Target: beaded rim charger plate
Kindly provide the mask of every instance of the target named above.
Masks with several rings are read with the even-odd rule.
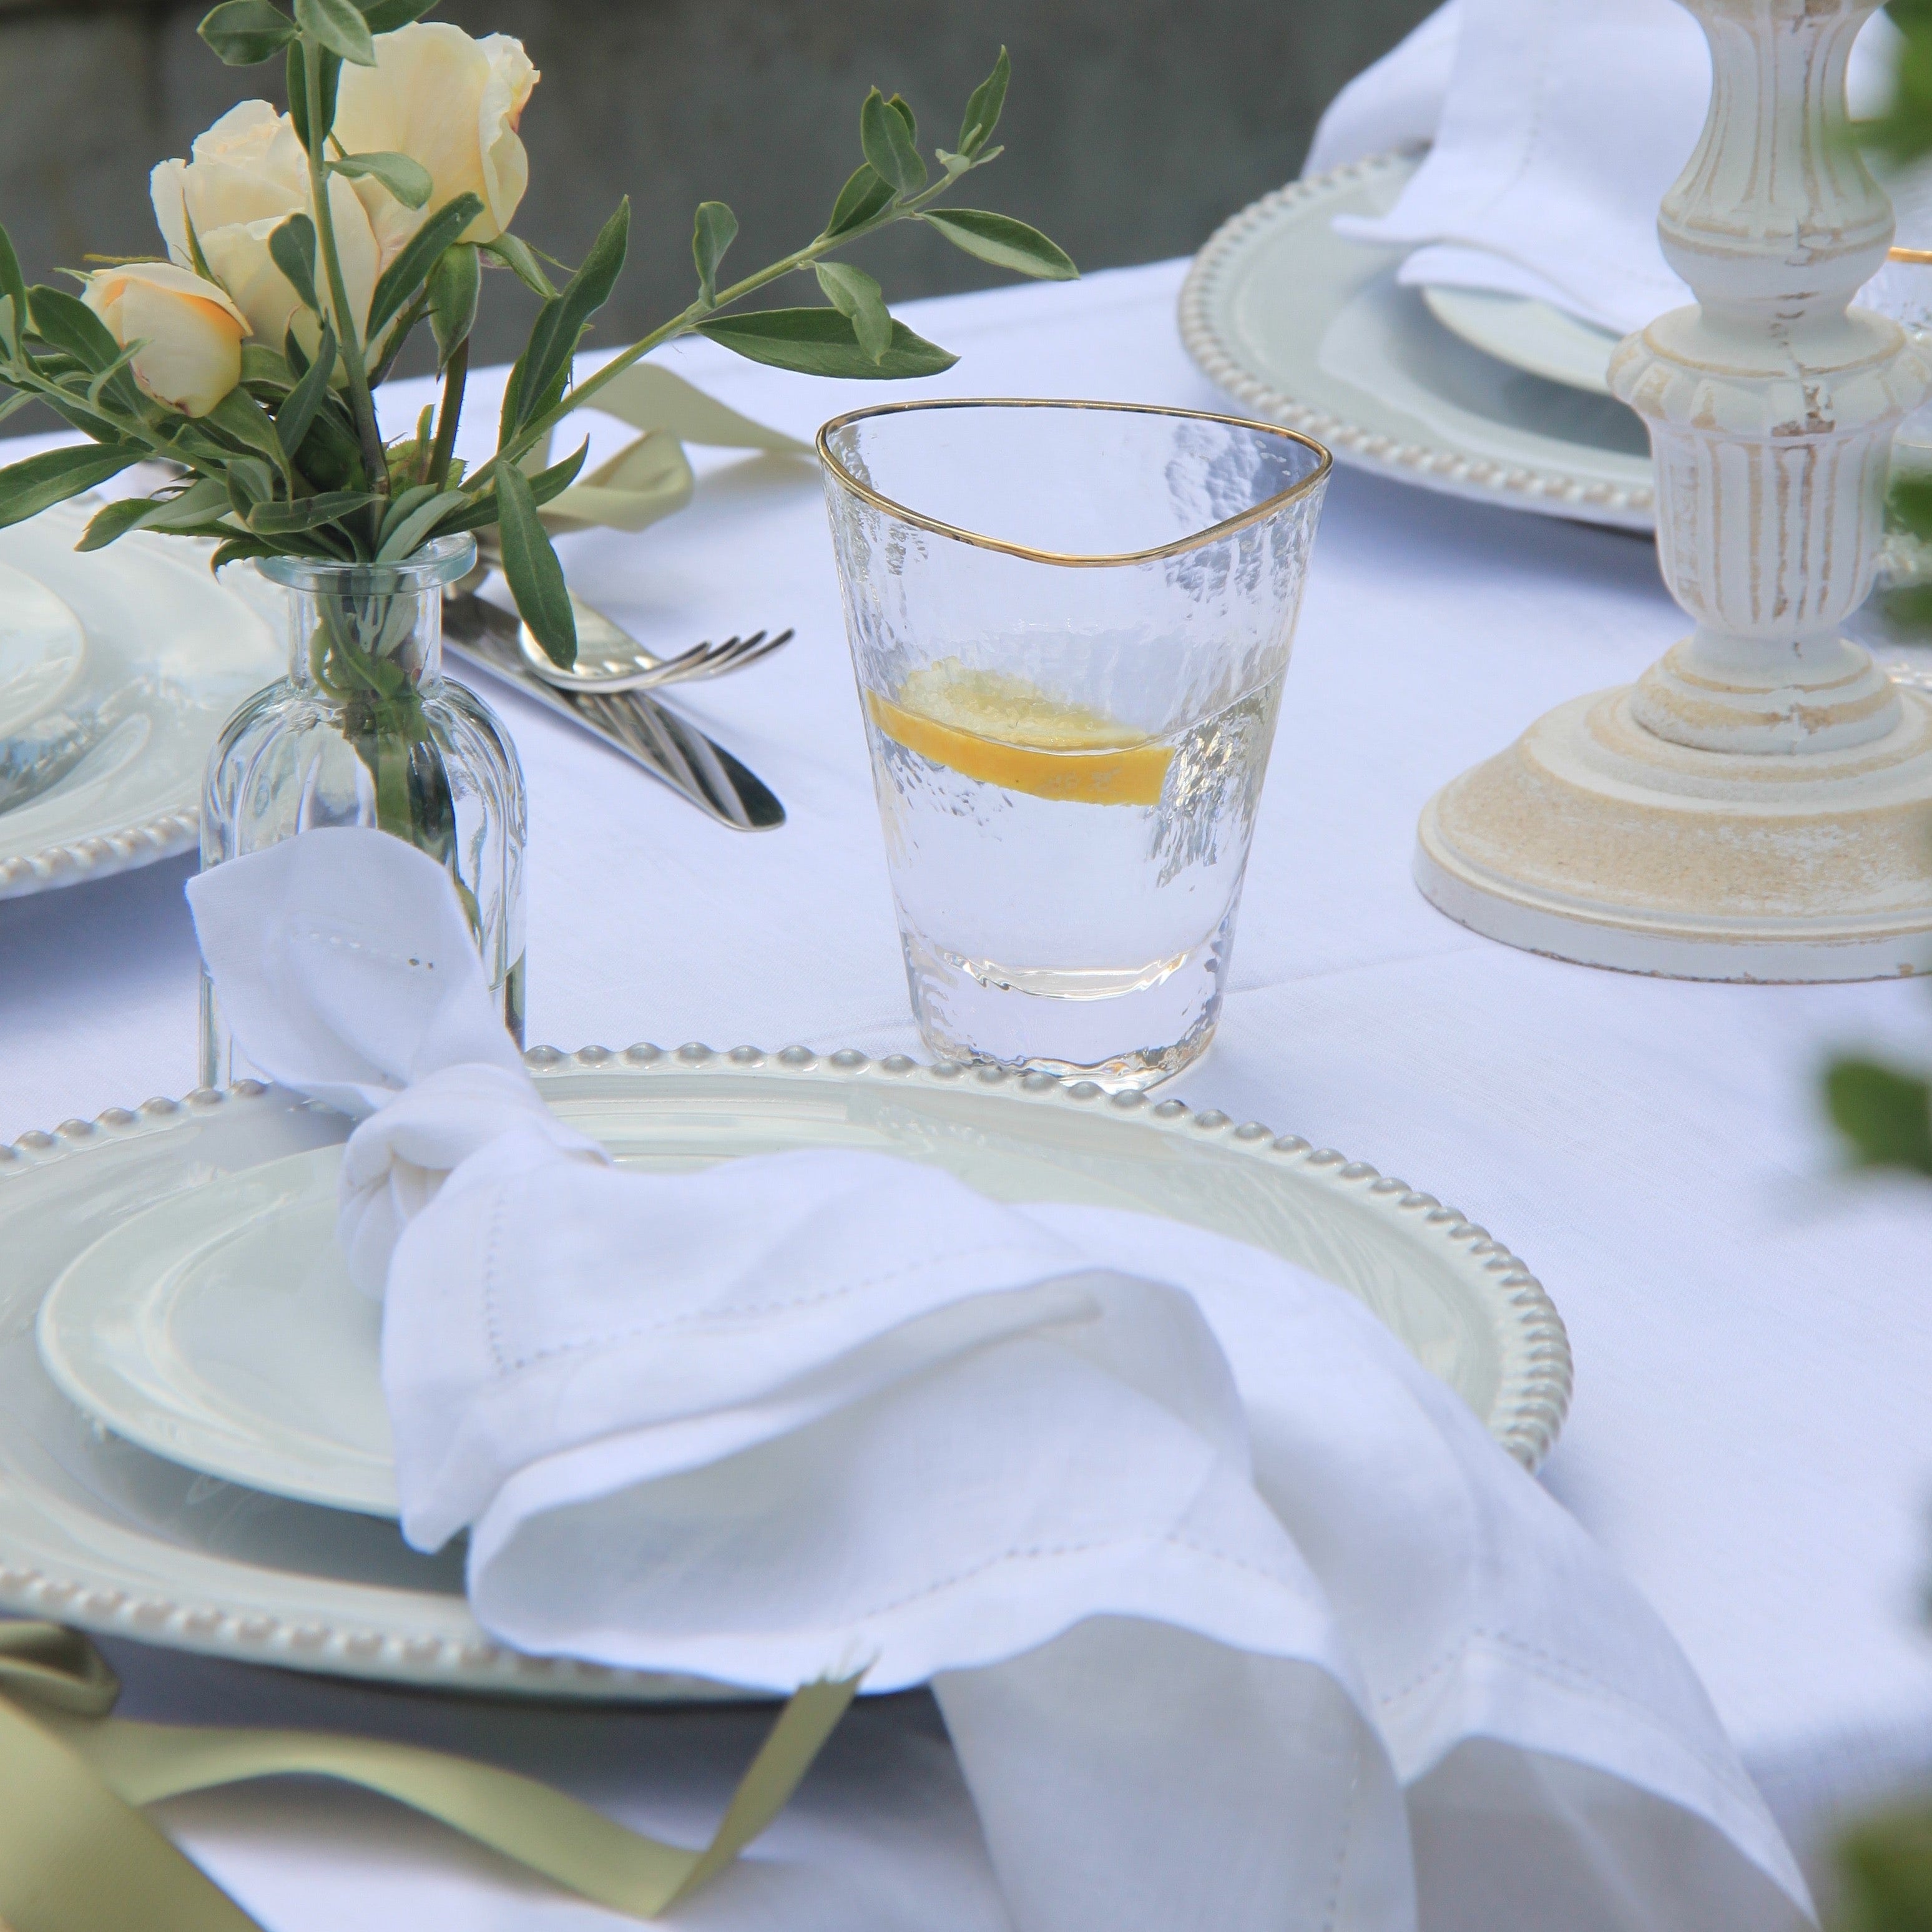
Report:
[[[393,1522],[208,1473],[116,1433],[62,1393],[41,1361],[36,1318],[51,1287],[98,1242],[125,1243],[142,1218],[176,1234],[195,1207],[304,1174],[299,1197],[348,1130],[342,1118],[280,1090],[244,1084],[27,1136],[0,1154],[0,1610],[184,1648],[297,1668],[464,1690],[649,1700],[732,1694],[725,1686],[508,1654],[477,1628],[464,1603],[460,1547],[428,1558],[404,1546]],[[1570,1349],[1554,1306],[1520,1260],[1454,1209],[1361,1162],[1182,1103],[986,1069],[838,1054],[644,1047],[529,1055],[547,1102],[632,1167],[663,1172],[799,1147],[870,1148],[941,1165],[994,1197],[1110,1205],[1179,1218],[1278,1252],[1354,1293],[1477,1411],[1502,1444],[1533,1468],[1556,1439],[1570,1394]],[[318,1292],[311,1251],[261,1282],[264,1298]]]
[[[1395,276],[1406,250],[1364,245],[1334,233],[1336,214],[1382,214],[1392,206],[1421,158],[1411,152],[1384,154],[1290,183],[1230,218],[1197,255],[1180,296],[1178,324],[1186,348],[1206,375],[1252,414],[1316,437],[1341,461],[1426,488],[1513,508],[1642,531],[1654,527],[1654,492],[1647,434],[1641,421],[1621,402],[1521,366],[1520,344],[1507,360],[1498,339],[1478,345],[1438,320],[1423,290],[1400,286]]]

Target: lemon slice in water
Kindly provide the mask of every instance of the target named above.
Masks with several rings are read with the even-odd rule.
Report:
[[[1137,740],[1114,720],[1053,698],[1022,677],[968,667],[950,658],[911,674],[892,700],[867,692],[866,705],[878,728],[906,748],[974,779],[1046,799],[1098,804],[1157,805],[1175,748],[1172,745]]]

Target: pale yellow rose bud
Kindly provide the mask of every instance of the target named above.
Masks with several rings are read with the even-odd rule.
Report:
[[[142,342],[130,366],[136,386],[148,395],[190,417],[206,416],[236,388],[240,380],[242,338],[248,332],[245,317],[218,286],[189,272],[166,263],[132,263],[100,271],[88,277],[82,298],[123,348]]]
[[[517,131],[520,114],[539,76],[518,40],[496,34],[478,40],[448,22],[419,22],[375,38],[376,67],[344,66],[333,132],[348,153],[401,152],[422,164],[432,176],[433,192],[423,210],[409,210],[372,180],[357,184],[387,261],[430,214],[464,191],[477,194],[484,208],[461,238],[473,243],[493,240],[508,228],[528,183],[527,155]]]
[[[151,197],[170,256],[182,268],[194,268],[194,244],[199,243],[202,260],[244,314],[256,338],[278,351],[291,327],[308,354],[315,352],[320,326],[272,260],[268,244],[275,230],[293,213],[313,214],[306,156],[288,118],[262,100],[240,103],[196,140],[190,160],[164,160],[151,174]],[[363,204],[347,179],[332,176],[328,182],[328,201],[348,298],[359,333],[380,269],[378,243]],[[318,262],[317,281],[326,302],[326,284]]]

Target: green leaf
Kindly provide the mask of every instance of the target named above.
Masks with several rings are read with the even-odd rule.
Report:
[[[307,214],[292,214],[270,234],[268,245],[271,257],[306,307],[319,316],[323,312],[314,280],[318,241],[314,225]]]
[[[588,438],[572,456],[526,478],[533,502],[539,507],[553,500],[575,480],[588,457]],[[453,534],[488,527],[499,522],[498,506],[494,494],[474,499],[468,508],[446,519],[441,526],[441,534]]]
[[[86,399],[89,407],[98,409],[102,406],[104,392],[123,370],[129,368],[142,343],[139,341],[124,349],[113,362],[94,376],[86,388]]]
[[[426,482],[410,487],[388,500],[377,522],[376,533],[378,543],[404,518],[438,493],[436,485]],[[417,435],[420,442],[428,424],[419,419]],[[433,418],[434,407],[424,412],[425,418]]]
[[[274,476],[268,465],[255,457],[230,458],[224,471],[231,506],[245,519],[257,506],[273,501]]]
[[[204,425],[214,427],[247,449],[267,458],[269,462],[286,472],[290,463],[273,420],[260,404],[238,387],[230,392],[201,421]]]
[[[90,520],[80,540],[73,547],[78,551],[88,552],[104,548],[142,522],[157,506],[148,499],[136,496],[110,502]]]
[[[355,514],[381,500],[367,492],[342,491],[324,493],[290,501],[264,501],[256,505],[247,515],[250,530],[260,535],[288,535],[316,529]]]
[[[987,211],[940,208],[927,211],[920,218],[968,254],[999,267],[1038,278],[1063,280],[1078,278],[1078,270],[1070,256],[1042,232],[1014,218]]]
[[[438,346],[440,368],[446,364],[458,347],[469,338],[478,310],[481,280],[478,250],[473,245],[458,244],[446,248],[430,271],[426,286],[431,326]]]
[[[904,124],[908,140],[916,147],[917,134],[916,122],[912,110],[902,96],[896,92],[886,102],[887,106],[898,115]]]
[[[332,402],[326,399],[318,410],[296,459],[302,474],[324,489],[347,489],[364,486],[367,478],[358,439],[352,425]]]
[[[376,63],[370,28],[359,8],[351,0],[294,0],[295,22],[302,33],[344,60],[361,66],[372,67]]]
[[[876,86],[871,90],[861,108],[861,146],[867,162],[901,196],[915,194],[925,184],[928,172],[908,130],[906,120],[890,106]]]
[[[622,268],[627,250],[630,206],[626,196],[605,224],[583,262],[558,296],[544,304],[535,322],[524,355],[517,365],[516,429],[536,420],[553,404],[561,384],[567,383],[578,342],[591,317],[606,302]]]
[[[716,284],[717,270],[740,227],[736,216],[728,206],[720,202],[708,201],[699,204],[694,216],[692,250],[699,280],[700,298],[707,307],[716,305]]]
[[[394,32],[411,23],[433,9],[437,0],[360,0],[360,9],[372,36]]]
[[[458,490],[433,494],[428,500],[418,504],[398,522],[386,521],[377,554],[378,561],[396,561],[408,558],[428,540],[442,518],[468,501],[465,493]]]
[[[0,346],[9,360],[17,358],[20,353],[19,329],[16,297],[11,293],[0,294]]]
[[[87,408],[80,399],[68,395],[42,392],[38,398],[74,427],[96,440],[111,446],[118,442],[125,434],[125,424]],[[176,418],[170,419],[180,427],[186,428],[185,418]]]
[[[416,328],[428,311],[428,298],[421,292],[406,305],[389,330],[382,350],[380,361],[368,371],[370,386],[373,392],[388,380]]]
[[[4,226],[0,226],[0,296],[11,296],[14,302],[14,314],[18,316],[25,317],[28,310],[27,290],[13,244]]]
[[[375,284],[367,326],[367,338],[374,340],[424,281],[444,250],[453,244],[483,210],[484,204],[475,194],[464,193],[446,203],[425,222]]]
[[[184,202],[182,211],[192,270],[205,280],[216,281],[202,248],[192,216],[188,213]]]
[[[719,318],[698,324],[696,331],[748,359],[806,374],[840,378],[904,379],[934,375],[953,365],[958,358],[894,320],[890,342],[882,357],[874,360],[861,347],[852,321],[834,308],[792,308]]]
[[[828,238],[842,236],[873,219],[892,205],[896,196],[891,184],[880,177],[868,163],[862,163],[842,188],[824,233]]]
[[[133,529],[146,529],[173,533],[201,530],[224,516],[230,506],[225,485],[218,479],[200,478],[185,490],[164,497],[124,497],[106,506],[90,522],[76,549],[88,552],[106,547]]]
[[[239,560],[277,556],[286,554],[282,547],[272,542],[250,536],[236,536],[222,542],[208,560],[211,572],[218,572],[229,563]]]
[[[1852,1144],[1862,1165],[1898,1168],[1932,1174],[1932,1087],[1924,1080],[1872,1061],[1848,1058],[1834,1063],[1826,1078],[1826,1102],[1832,1120]]]
[[[298,38],[289,44],[286,62],[290,116],[298,137],[306,152],[316,152],[316,146],[311,144],[308,128],[305,60],[303,43]],[[341,63],[339,56],[326,50],[320,54],[319,70],[322,125],[316,134],[316,143],[325,142],[333,124]]]
[[[28,292],[33,328],[44,342],[68,353],[91,373],[108,368],[122,355],[121,346],[99,317],[79,298],[65,292],[44,285],[36,285]]]
[[[851,320],[860,346],[874,363],[880,360],[891,344],[892,322],[879,284],[872,276],[847,264],[822,262],[814,266],[816,275],[823,291],[838,311]]]
[[[250,387],[271,387],[285,392],[295,387],[299,379],[298,372],[291,364],[284,352],[270,348],[266,344],[250,340],[243,343],[242,352],[242,381]]]
[[[398,202],[413,210],[425,206],[434,185],[430,170],[407,155],[388,152],[376,152],[332,158],[326,165],[330,171],[350,178],[367,177],[377,180]]]
[[[238,67],[258,64],[271,58],[294,39],[297,31],[290,19],[266,0],[224,0],[204,17],[196,31],[225,64]]]
[[[149,499],[148,512],[140,520],[139,527],[171,532],[190,530],[200,530],[226,516],[230,506],[225,484],[218,478],[202,478],[172,497],[160,500]]]
[[[142,458],[146,452],[140,445],[124,444],[112,446],[91,445],[56,448],[26,459],[0,472],[0,527],[19,523],[46,508],[97,486]]]
[[[958,145],[959,152],[970,158],[978,154],[994,130],[1000,117],[1010,77],[1010,62],[1006,48],[1002,45],[993,71],[968,99]]]
[[[338,346],[332,327],[324,322],[316,358],[277,410],[274,420],[278,438],[288,462],[295,464],[328,389],[337,357]]]
[[[507,232],[481,245],[483,252],[512,271],[530,291],[548,299],[557,293],[528,244]]]
[[[529,481],[514,464],[504,464],[496,474],[499,538],[503,569],[520,616],[555,664],[567,670],[574,663],[578,646],[574,616],[562,569],[538,516]]]

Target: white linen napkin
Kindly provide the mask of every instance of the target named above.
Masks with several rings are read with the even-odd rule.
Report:
[[[1370,243],[1409,248],[1397,278],[1406,286],[1454,286],[1533,296],[1622,335],[1694,298],[1664,261],[1654,232],[1658,203],[1694,151],[1711,92],[1708,51],[1702,29],[1677,0],[1448,0],[1402,44],[1341,91],[1318,126],[1306,166],[1312,173],[1387,148],[1430,141],[1430,152],[1387,216],[1336,218],[1336,232]],[[1898,31],[1879,13],[1856,42],[1847,79],[1856,115],[1876,113],[1888,95]]]
[[[625,1172],[549,1116],[499,1034],[458,900],[434,862],[380,832],[312,832],[200,875],[188,888],[208,967],[251,1060],[364,1116],[345,1150],[342,1234],[365,1282],[386,1273],[382,1356],[406,1538],[427,1550],[467,1527],[470,1597],[482,1624],[514,1646],[778,1690],[866,1666],[870,1690],[934,1684],[1019,1930],[1432,1932],[1559,1924],[1568,1932],[1726,1932],[1806,1923],[1803,1881],[1684,1660],[1648,1606],[1467,1410],[1349,1295],[1255,1250],[1153,1218],[1087,1208],[996,1204],[934,1168],[856,1152],[794,1153],[659,1176]]]

